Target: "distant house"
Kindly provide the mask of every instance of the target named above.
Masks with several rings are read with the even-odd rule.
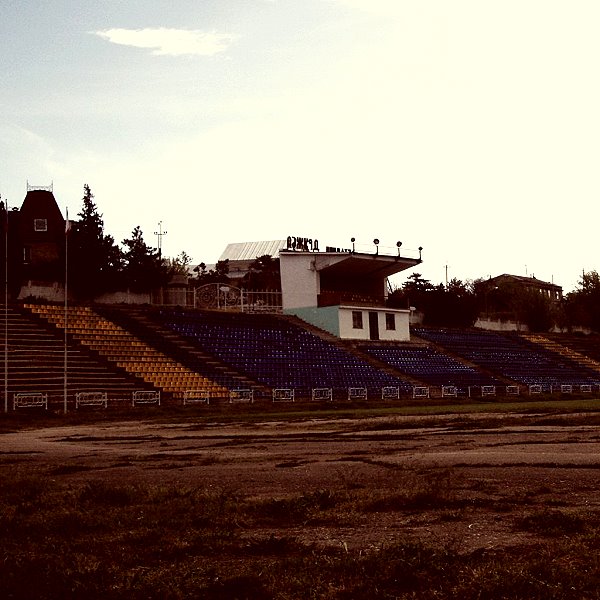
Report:
[[[553,283],[543,281],[534,277],[530,277],[506,274],[503,274],[492,278],[487,281],[488,285],[493,286],[497,286],[503,284],[511,284],[521,286],[526,289],[536,291],[548,297],[551,301],[558,302],[562,299],[562,287]]]
[[[57,300],[64,296],[63,286],[65,267],[64,263],[65,249],[65,222],[52,191],[52,187],[33,187],[28,185],[26,196],[20,209],[13,208],[6,213],[6,207],[2,204],[0,211],[3,215],[1,220],[3,229],[2,234],[7,235],[6,244],[1,244],[0,255],[3,265],[8,264],[8,281],[10,294],[13,299],[34,296]],[[8,258],[5,257],[5,248],[8,248]]]

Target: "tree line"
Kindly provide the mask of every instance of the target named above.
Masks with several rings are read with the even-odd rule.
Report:
[[[446,285],[440,283],[435,285],[417,273],[410,275],[402,285],[389,294],[387,303],[390,308],[414,308],[422,313],[425,325],[470,328],[480,317],[516,321],[527,325],[530,331],[547,331],[556,326],[565,330],[579,325],[600,333],[600,276],[596,270],[583,274],[575,289],[557,302],[539,291],[511,281],[496,283],[482,278],[464,282],[454,278]],[[123,240],[121,248],[104,230],[104,223],[89,185],[85,184],[82,209],[69,234],[69,287],[78,297],[91,299],[107,292],[126,289],[136,292],[147,292],[164,286],[177,274],[190,276],[191,257],[183,251],[175,258],[163,258],[157,250],[146,243],[139,225],[134,228],[130,238]],[[266,255],[255,258],[239,285],[250,290],[280,290],[279,259]],[[197,286],[213,283],[230,283],[229,262],[223,259],[210,269],[203,262],[193,269],[190,285]]]
[[[82,209],[78,214],[79,219],[68,224],[68,266],[69,288],[80,299],[91,299],[105,293],[123,289],[129,289],[134,292],[145,292],[167,283],[170,277],[168,265],[159,255],[157,250],[151,247],[145,242],[141,228],[137,225],[133,230],[130,238],[123,240],[123,249],[119,246],[111,235],[105,233],[103,219],[94,200],[94,196],[89,185],[85,184]]]
[[[126,289],[136,293],[148,292],[166,285],[176,275],[191,276],[191,285],[198,286],[209,283],[225,283],[229,281],[229,264],[227,260],[218,262],[214,269],[208,269],[204,262],[193,269],[194,276],[189,271],[192,259],[184,250],[176,258],[163,258],[158,250],[145,242],[141,228],[137,225],[133,230],[131,236],[122,241],[122,247],[104,229],[104,222],[89,185],[85,183],[81,210],[77,215],[78,219],[70,223],[68,246],[68,266],[69,288],[74,295],[83,300],[90,300],[103,294]],[[241,283],[249,290],[280,289],[279,261],[267,255],[256,259]]]
[[[425,325],[463,328],[472,326],[480,318],[520,322],[533,332],[544,332],[556,327],[566,330],[581,326],[600,333],[600,277],[596,270],[583,274],[575,289],[559,300],[554,300],[541,291],[527,287],[515,281],[498,282],[481,278],[465,282],[453,278],[447,286],[441,283],[435,285],[415,272],[397,289],[388,296],[389,307],[404,308],[413,307],[422,313]]]

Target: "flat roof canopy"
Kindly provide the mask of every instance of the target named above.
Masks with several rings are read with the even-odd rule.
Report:
[[[388,277],[397,273],[415,266],[421,263],[421,259],[398,256],[394,256],[349,252],[320,253],[316,252],[299,253],[294,251],[281,250],[281,255],[296,255],[300,254],[313,256],[314,266],[317,271],[338,277],[345,276],[359,276],[368,277],[372,276],[383,277]]]

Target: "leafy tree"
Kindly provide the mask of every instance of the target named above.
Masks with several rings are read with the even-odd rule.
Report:
[[[214,269],[207,269],[207,265],[203,262],[193,269],[196,274],[196,285],[204,285],[212,283],[229,283],[229,260],[227,259],[222,261],[217,262]]]
[[[171,277],[177,275],[189,275],[189,266],[192,262],[192,258],[183,250],[178,256],[172,259],[166,258],[165,263]]]
[[[168,283],[169,275],[168,268],[156,249],[147,245],[143,238],[143,233],[140,227],[136,226],[133,231],[131,238],[122,241],[126,249],[123,255],[124,261],[123,273],[125,285],[134,292],[147,292],[155,288],[161,287]]]
[[[394,290],[387,301],[390,306],[405,308],[413,305],[424,314],[425,324],[458,327],[471,327],[481,314],[505,320],[514,320],[527,325],[530,331],[540,332],[549,330],[559,321],[564,322],[563,308],[551,300],[546,294],[513,281],[492,282],[487,280],[479,279],[466,283],[453,278],[446,287],[440,283],[436,287],[418,273],[413,273],[399,290]],[[600,305],[600,278],[596,279],[597,275],[591,275],[584,278],[580,295],[571,301],[571,311],[588,325],[593,321],[595,313],[591,307]],[[595,292],[598,294],[596,301],[591,300]],[[600,316],[596,324],[600,328]]]
[[[423,279],[421,273],[412,273],[404,283],[401,288],[393,291],[388,298],[388,306],[396,308],[408,308],[413,305],[419,310],[423,311],[426,303],[426,294],[435,288],[429,280]]]
[[[120,283],[120,275],[123,264],[122,252],[110,235],[105,235],[103,219],[94,200],[94,196],[89,185],[85,183],[82,209],[78,214],[79,220],[72,223],[68,241],[69,255],[68,259],[69,273],[69,286],[79,298],[91,299],[104,292],[113,290],[118,288]]]
[[[572,325],[582,325],[588,327],[597,332],[600,332],[600,276],[596,270],[588,272],[584,272],[574,291],[567,295],[565,302],[565,309],[568,321]]]
[[[457,279],[452,279],[446,287],[441,283],[436,286],[432,285],[430,281],[422,278],[421,274],[413,273],[403,285],[400,290],[396,290],[389,295],[388,306],[406,308],[413,306],[424,314],[424,323],[431,325],[437,325],[453,327],[465,327],[472,326],[477,319],[478,313],[477,298],[472,286]]]
[[[435,288],[434,287],[429,280],[423,279],[421,273],[412,273],[407,279],[403,286],[403,290],[409,293],[414,293],[418,294],[430,291]]]
[[[552,302],[549,297],[538,290],[523,288],[517,296],[518,308],[518,320],[526,324],[530,332],[547,332],[555,325],[556,317]]]
[[[427,292],[424,311],[426,324],[453,327],[472,327],[478,316],[477,301],[472,287],[455,278],[449,282],[447,288],[440,284],[434,289]]]
[[[244,277],[242,281],[243,286],[249,290],[277,290],[281,289],[280,264],[279,258],[274,258],[267,254],[256,258],[251,264],[247,273]]]

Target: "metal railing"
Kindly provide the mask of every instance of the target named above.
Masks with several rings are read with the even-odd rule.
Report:
[[[205,285],[194,289],[178,288],[173,289],[165,288],[158,289],[151,294],[151,304],[165,306],[181,306],[185,307],[247,312],[251,312],[282,313],[282,292],[275,290],[252,291],[225,284],[214,283]]]

